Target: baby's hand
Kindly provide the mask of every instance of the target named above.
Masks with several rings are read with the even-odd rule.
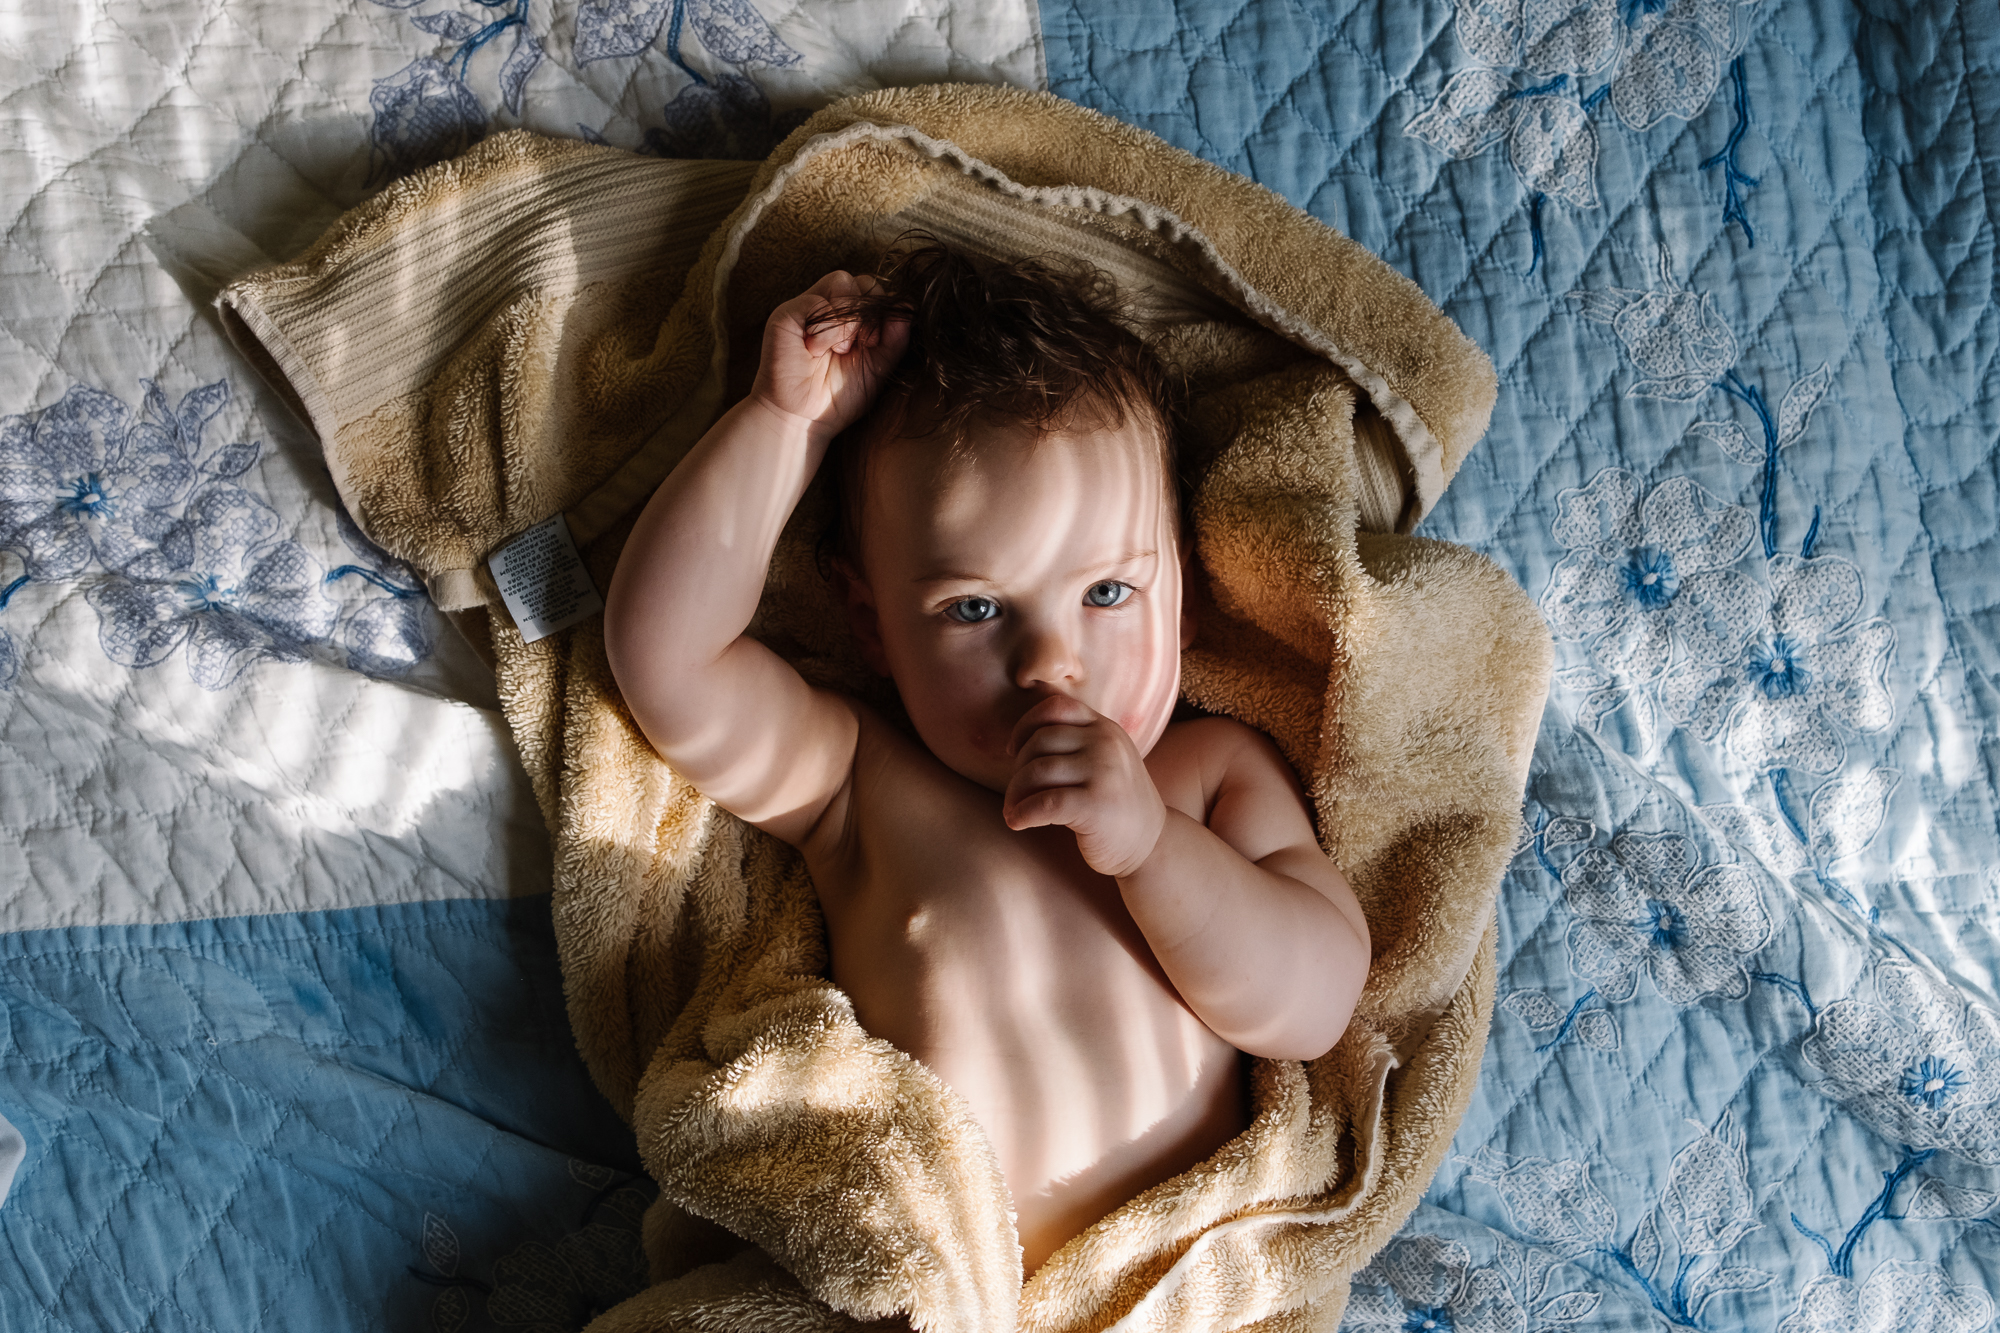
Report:
[[[750,397],[786,415],[803,420],[816,440],[827,441],[867,410],[882,377],[894,366],[908,341],[908,319],[891,318],[876,332],[861,332],[855,319],[826,321],[808,332],[807,323],[816,313],[838,308],[845,299],[871,293],[881,286],[877,278],[838,271],[828,274],[806,292],[776,308],[766,323],[759,370]]]
[[[1155,849],[1165,823],[1166,809],[1142,756],[1122,726],[1075,699],[1055,694],[1035,705],[1021,718],[1009,742],[1018,764],[1003,796],[1003,818],[1016,831],[1046,824],[1070,827],[1086,862],[1100,874],[1119,878],[1134,873]]]

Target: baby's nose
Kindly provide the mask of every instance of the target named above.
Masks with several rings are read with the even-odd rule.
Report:
[[[1053,627],[1039,627],[1024,635],[1019,644],[1014,675],[1017,686],[1026,689],[1051,686],[1065,692],[1081,680],[1082,673],[1081,662],[1070,639]]]

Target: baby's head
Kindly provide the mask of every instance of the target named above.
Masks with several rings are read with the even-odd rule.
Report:
[[[977,263],[933,245],[892,256],[882,267],[886,290],[859,312],[864,320],[908,316],[912,326],[908,349],[866,417],[845,432],[831,457],[839,494],[833,547],[858,643],[871,666],[893,678],[912,723],[935,756],[966,778],[1002,791],[1015,768],[1008,741],[1021,715],[1051,692],[1071,695],[1122,725],[1143,754],[1160,738],[1178,697],[1179,652],[1193,632],[1181,609],[1181,534],[1171,379],[1148,347],[1121,322],[1111,280],[1091,268],[1030,260],[1002,266]]]

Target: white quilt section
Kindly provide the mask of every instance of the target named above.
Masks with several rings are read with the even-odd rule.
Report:
[[[671,156],[761,157],[816,105],[868,88],[960,79],[1042,86],[1043,57],[1033,0],[955,7],[938,0],[499,0],[27,4],[0,4],[0,175],[7,241],[0,249],[0,832],[0,930],[138,923],[546,891],[548,843],[483,670],[398,563],[367,543],[339,511],[314,439],[227,346],[209,306],[232,278],[300,251],[336,217],[387,181],[513,126]]]

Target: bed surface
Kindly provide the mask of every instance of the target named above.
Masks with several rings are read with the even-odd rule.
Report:
[[[1514,572],[1556,632],[1559,675],[1531,771],[1520,850],[1501,893],[1499,1005],[1478,1093],[1425,1205],[1355,1285],[1345,1329],[1989,1329],[2000,1279],[2000,693],[2000,441],[1993,224],[2000,174],[2000,24],[1974,6],[1809,0],[1603,0],[1566,6],[1172,3],[714,0],[167,3],[14,10],[0,38],[0,171],[9,222],[0,283],[0,1291],[0,1327],[26,1329],[573,1329],[640,1282],[636,1222],[651,1190],[572,1052],[547,916],[547,842],[483,674],[409,576],[344,521],[310,436],[227,346],[207,307],[223,282],[295,251],[381,182],[514,124],[671,156],[761,156],[807,109],[859,88],[957,77],[1046,87],[1251,176],[1358,239],[1416,280],[1493,356],[1502,384],[1492,428],[1420,531],[1473,546]]]

